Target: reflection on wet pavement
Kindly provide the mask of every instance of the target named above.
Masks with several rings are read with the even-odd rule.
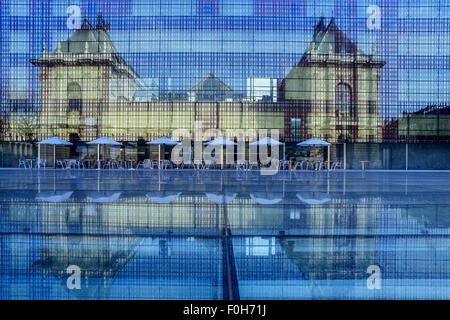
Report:
[[[173,170],[169,171],[147,170],[135,171],[45,170],[0,170],[0,235],[1,243],[0,298],[5,299],[321,299],[450,298],[450,173],[314,172],[281,172],[274,176],[262,176],[257,172]],[[77,265],[81,270],[80,289],[69,289],[67,266]],[[381,289],[368,289],[368,266],[380,267]]]

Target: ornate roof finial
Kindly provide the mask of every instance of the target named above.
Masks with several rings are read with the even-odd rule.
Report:
[[[107,24],[104,19],[101,10],[97,15],[97,22],[96,29],[98,30],[102,30],[106,32],[109,32],[110,27],[108,22]]]
[[[315,25],[314,30],[314,40],[315,40],[318,33],[323,31],[325,30],[324,17],[323,11],[320,19],[319,22]]]

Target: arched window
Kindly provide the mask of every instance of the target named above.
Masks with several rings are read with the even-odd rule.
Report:
[[[336,87],[336,99],[335,97],[336,105],[336,111],[341,110],[350,110],[351,104],[351,89],[349,85],[344,83],[339,83]]]
[[[81,111],[82,103],[82,93],[81,88],[79,84],[75,82],[70,82],[67,87],[68,107],[68,111],[76,111],[80,112]]]

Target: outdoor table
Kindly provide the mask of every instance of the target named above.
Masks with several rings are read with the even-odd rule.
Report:
[[[66,168],[69,167],[70,167],[71,161],[72,160],[76,160],[74,159],[63,159],[64,164]],[[78,164],[77,165],[78,167]]]
[[[82,160],[83,162],[83,166],[86,168],[91,168],[92,159],[86,159]]]
[[[364,161],[360,161],[362,166],[362,171],[366,170],[365,169],[365,163],[370,161],[362,160]]]
[[[134,162],[136,161],[131,159],[129,160],[125,160],[125,166],[126,168],[130,168],[130,169],[134,167]]]
[[[90,168],[94,168],[95,164],[97,161],[98,160],[92,159],[87,159],[85,160],[88,164],[89,169]]]

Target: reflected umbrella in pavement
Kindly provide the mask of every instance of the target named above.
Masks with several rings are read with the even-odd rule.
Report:
[[[297,198],[304,203],[312,205],[318,205],[327,203],[331,201],[331,199],[326,197],[317,199],[318,198],[307,198],[305,195],[297,194]]]
[[[106,146],[107,145],[114,145],[118,146],[122,145],[118,142],[112,139],[105,136],[86,143],[89,145],[97,145],[97,169],[100,169],[100,145]]]
[[[217,204],[227,204],[235,199],[237,195],[237,193],[228,193],[230,194],[225,193],[221,194],[222,193],[205,193],[208,199],[213,202]]]
[[[148,145],[158,145],[158,163],[162,162],[161,161],[161,149],[160,147],[162,144],[163,148],[163,160],[165,160],[165,147],[166,145],[173,146],[180,144],[181,143],[164,136],[157,139],[147,142],[145,143]]]
[[[53,158],[54,168],[56,168],[56,145],[62,145],[69,146],[73,145],[73,144],[62,139],[56,136],[53,137],[36,143],[38,144],[38,169],[40,166],[40,145],[53,145]]]
[[[36,196],[36,200],[37,200],[56,203],[65,201],[69,199],[73,193],[73,191],[67,191],[61,193],[47,192],[40,193]]]
[[[181,192],[150,192],[146,194],[146,197],[150,199],[152,201],[159,204],[168,204],[176,200],[181,194]]]
[[[100,174],[104,175],[104,172],[97,171],[97,192],[91,193],[87,196],[87,199],[94,202],[99,203],[109,203],[118,200],[121,194],[121,192],[110,192],[100,191]]]
[[[273,205],[278,203],[282,201],[283,199],[281,195],[282,194],[272,193],[256,193],[254,194],[250,194],[251,199],[257,203],[257,204],[264,205]]]
[[[115,192],[108,195],[107,196],[104,192],[101,192],[97,193],[93,193],[87,196],[87,199],[94,202],[99,203],[108,203],[113,202],[119,199],[121,192]]]
[[[35,199],[41,201],[50,202],[54,203],[63,202],[69,199],[73,193],[73,191],[56,191],[56,171],[53,171],[53,191],[43,192],[41,192],[40,174],[38,174],[38,194],[37,194]]]

